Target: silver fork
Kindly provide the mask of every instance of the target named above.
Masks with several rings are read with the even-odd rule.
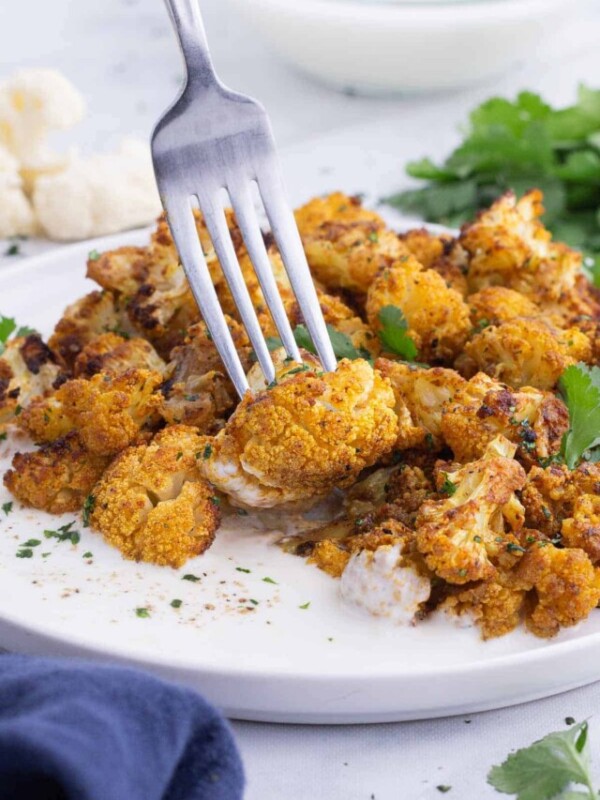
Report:
[[[187,78],[179,96],[158,122],[152,136],[152,154],[157,184],[184,270],[203,318],[239,395],[243,396],[248,389],[248,383],[216,294],[198,237],[192,210],[195,198],[203,215],[219,262],[267,383],[275,379],[273,362],[240,268],[225,216],[224,188],[228,194],[249,255],[284,348],[291,359],[300,360],[300,354],[275,281],[252,195],[252,182],[256,183],[273,234],[305,322],[325,371],[336,370],[336,361],[293,214],[286,199],[269,120],[263,107],[255,100],[227,89],[216,76],[211,60],[197,0],[166,0],[186,64]]]

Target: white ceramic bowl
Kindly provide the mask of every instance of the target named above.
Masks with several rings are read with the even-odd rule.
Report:
[[[339,89],[370,93],[391,93],[401,91],[426,91],[454,88],[485,81],[499,75],[518,62],[536,56],[552,34],[560,29],[560,19],[571,15],[578,0],[473,0],[469,2],[370,2],[358,0],[229,0],[233,5],[280,55],[308,74]]]

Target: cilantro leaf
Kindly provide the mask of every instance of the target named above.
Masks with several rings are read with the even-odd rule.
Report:
[[[17,327],[14,318],[5,317],[0,315],[0,356],[5,349],[5,345],[11,335],[13,334]]]
[[[488,774],[488,783],[501,793],[516,795],[517,800],[551,800],[551,798],[577,797],[578,793],[570,792],[565,795],[561,794],[571,783],[584,785],[590,792],[579,797],[595,797],[591,784],[589,752],[587,748],[588,722],[583,722],[566,730],[552,733],[528,747],[521,749],[510,755],[501,765],[493,767]]]
[[[563,438],[561,453],[569,469],[573,469],[585,456],[586,452],[600,445],[600,368],[596,366],[590,368],[584,362],[569,366],[563,373],[559,382],[559,388],[566,402],[569,412],[570,424],[569,429]]]
[[[385,349],[389,352],[399,356],[403,359],[409,361],[414,361],[418,353],[417,348],[413,340],[408,334],[408,324],[401,309],[393,305],[389,305],[382,308],[379,313],[379,321],[382,327],[379,333],[379,337]]]
[[[329,324],[326,325],[327,329],[336,358],[341,359],[346,358],[351,360],[360,359],[371,360],[370,353],[362,348],[355,348],[351,340],[347,335],[342,333]],[[309,333],[305,325],[298,325],[295,329],[293,333],[298,346],[304,348],[315,355],[316,351]]]

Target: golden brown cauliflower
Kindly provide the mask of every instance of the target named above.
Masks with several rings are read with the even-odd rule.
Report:
[[[220,521],[219,500],[211,486],[201,478],[197,467],[209,441],[189,426],[172,426],[157,434],[150,443],[130,447],[119,455],[106,471],[93,491],[93,507],[90,517],[92,526],[101,532],[107,541],[118,548],[126,558],[179,568],[190,558],[202,554],[211,544]]]
[[[134,331],[124,310],[115,297],[109,292],[94,291],[68,306],[56,326],[48,344],[60,363],[71,369],[77,356],[85,346],[100,335],[110,331],[122,334],[131,335]]]
[[[83,507],[86,498],[110,462],[109,457],[89,453],[83,446],[76,432],[71,433],[34,451],[26,453],[18,453],[14,456],[11,469],[4,475],[4,484],[15,497],[24,505],[56,514],[78,511]]]
[[[481,457],[490,442],[500,433],[517,446],[517,456],[527,465],[555,455],[559,452],[563,435],[567,432],[569,425],[568,411],[563,401],[552,393],[528,387],[514,391],[483,373],[479,373],[456,389],[453,399],[444,406],[440,422],[440,436],[451,448],[457,461],[463,463]]]
[[[526,609],[526,625],[535,635],[547,638],[556,635],[561,627],[570,627],[585,619],[600,601],[600,570],[594,567],[584,551],[576,548],[558,549],[550,543],[541,541],[529,547],[516,569],[516,576],[529,591]]]
[[[471,321],[476,331],[482,330],[490,325],[497,325],[521,317],[535,317],[541,313],[540,308],[527,296],[507,287],[499,286],[489,286],[476,293],[469,296],[468,300],[471,311]]]
[[[36,397],[41,397],[51,391],[54,383],[61,380],[61,371],[51,351],[37,334],[31,334],[27,336],[10,339],[7,343],[0,359],[0,433],[8,422],[10,422]]]
[[[88,258],[87,265],[87,277],[96,282],[100,287],[114,293],[121,293],[127,296],[131,296],[139,289],[146,271],[148,258],[148,247],[141,247],[125,246],[113,250],[100,253],[93,251]]]
[[[116,376],[123,373],[132,368],[146,369],[164,374],[167,367],[149,342],[141,338],[124,338],[114,333],[105,333],[94,339],[84,347],[75,360],[74,365],[74,376],[88,378],[100,372]]]
[[[330,290],[344,290],[364,295],[378,271],[409,252],[400,241],[397,234],[387,229],[382,219],[375,213],[362,208],[359,200],[337,193],[324,198],[316,198],[296,211],[296,218],[309,264],[314,277]]]
[[[587,553],[594,563],[600,562],[600,464],[585,462],[571,472],[565,465],[553,464],[544,469],[537,467],[532,468],[528,475],[527,483],[522,492],[522,499],[526,512],[527,525],[538,529],[554,540],[564,542],[565,546],[581,548]]]
[[[205,477],[238,504],[254,507],[271,507],[290,502],[317,499],[336,487],[350,486],[362,469],[374,463],[393,446],[397,433],[397,420],[393,411],[394,397],[389,383],[364,360],[341,360],[335,373],[320,373],[299,365],[290,370],[285,381],[254,396],[247,394],[225,426],[215,438],[211,457],[201,464]]]
[[[592,355],[592,347],[588,336],[575,328],[560,330],[542,318],[520,318],[508,321],[496,326],[492,325],[479,332],[466,344],[463,355],[456,360],[455,366],[468,377],[479,370],[518,389],[527,386],[550,390],[554,388],[566,367],[579,361],[590,362]]]
[[[398,436],[395,447],[398,451],[410,448],[423,448],[430,451],[438,451],[445,445],[442,430],[442,413],[446,404],[451,402],[457,393],[467,382],[454,370],[439,368],[426,369],[410,364],[379,358],[374,366],[390,380],[396,400],[395,410],[399,423]]]
[[[449,287],[458,291],[461,296],[466,297],[468,293],[466,274],[468,266],[468,260],[467,253],[456,239],[447,234],[436,235],[423,228],[410,230],[398,237],[425,269],[432,269],[439,273]]]
[[[565,292],[569,292],[574,287],[577,276],[581,273],[581,254],[564,245],[551,242],[551,235],[538,219],[544,211],[542,203],[543,195],[538,189],[529,192],[518,201],[512,192],[506,193],[488,209],[480,213],[474,222],[463,225],[459,240],[469,255],[468,281],[471,292],[476,292],[488,286],[504,286],[531,296],[539,302],[556,300]]]
[[[76,429],[86,450],[99,455],[114,455],[141,437],[147,436],[160,420],[158,412],[160,399],[156,392],[163,378],[160,374],[152,371],[133,369],[116,376],[99,372],[89,380],[75,379],[66,382],[51,396],[33,401],[18,418],[18,424],[37,442],[51,442]]]
[[[440,607],[443,611],[460,617],[468,615],[479,627],[484,640],[505,635],[518,626],[521,620],[526,594],[521,582],[517,581],[512,573],[505,573],[499,570],[491,578],[466,587],[455,588],[444,600]]]
[[[519,546],[518,540],[513,534],[523,526],[524,513],[514,493],[525,484],[525,474],[522,467],[513,458],[516,447],[501,435],[491,442],[482,458],[457,469],[450,466],[444,474],[444,484],[440,487],[447,495],[446,499],[425,501],[419,509],[416,520],[416,541],[418,550],[422,553],[429,568],[449,583],[461,584],[493,577],[497,565],[503,566],[513,558]]]
[[[379,313],[385,306],[395,306],[403,312],[408,325],[408,333],[417,346],[420,360],[428,362],[445,363],[451,362],[461,351],[472,327],[468,307],[459,293],[447,286],[443,278],[434,270],[424,270],[412,255],[385,269],[373,280],[368,291],[366,303],[366,314],[371,327],[376,331],[380,329]]]
[[[214,433],[221,428],[239,400],[234,387],[226,373],[220,357],[204,323],[200,322],[190,328],[184,344],[173,349],[166,374],[166,380],[161,387],[162,397],[161,414],[169,424],[182,423],[195,426],[205,433]],[[227,317],[227,323],[244,368],[249,369],[252,349],[244,328],[234,319]]]

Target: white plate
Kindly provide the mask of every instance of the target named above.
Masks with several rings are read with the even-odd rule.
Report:
[[[587,622],[547,643],[521,631],[484,644],[474,629],[459,629],[439,618],[411,629],[399,628],[345,609],[337,596],[338,582],[271,544],[273,536],[254,530],[241,530],[243,519],[234,517],[220,533],[213,549],[178,572],[125,561],[96,534],[78,525],[82,540],[75,546],[44,538],[42,531],[75,519],[74,514],[59,518],[18,508],[7,517],[0,510],[0,645],[26,652],[85,656],[131,663],[196,687],[232,717],[266,721],[336,723],[413,719],[484,710],[546,696],[600,679],[600,613],[594,612]],[[391,191],[401,181],[401,165],[416,152],[407,153],[407,126],[375,123],[302,144],[286,153],[284,162],[294,204],[311,194],[341,187],[350,192],[365,191],[372,200]],[[145,241],[148,234],[137,232],[61,249],[27,260],[0,264],[0,311],[48,334],[66,303],[93,288],[83,275],[88,250]],[[44,540],[31,559],[16,559],[17,546],[31,537]],[[0,470],[5,470],[13,442],[0,443]],[[429,149],[430,127],[422,121],[424,134],[414,147]],[[137,618],[135,608],[150,607],[151,618]],[[198,583],[181,580],[187,572],[202,577]],[[174,598],[184,601],[180,611],[169,606]],[[10,498],[0,487],[0,506]],[[94,557],[90,565],[82,555],[90,550]],[[258,600],[258,605],[240,602],[241,598]],[[239,611],[250,604],[254,611]]]

